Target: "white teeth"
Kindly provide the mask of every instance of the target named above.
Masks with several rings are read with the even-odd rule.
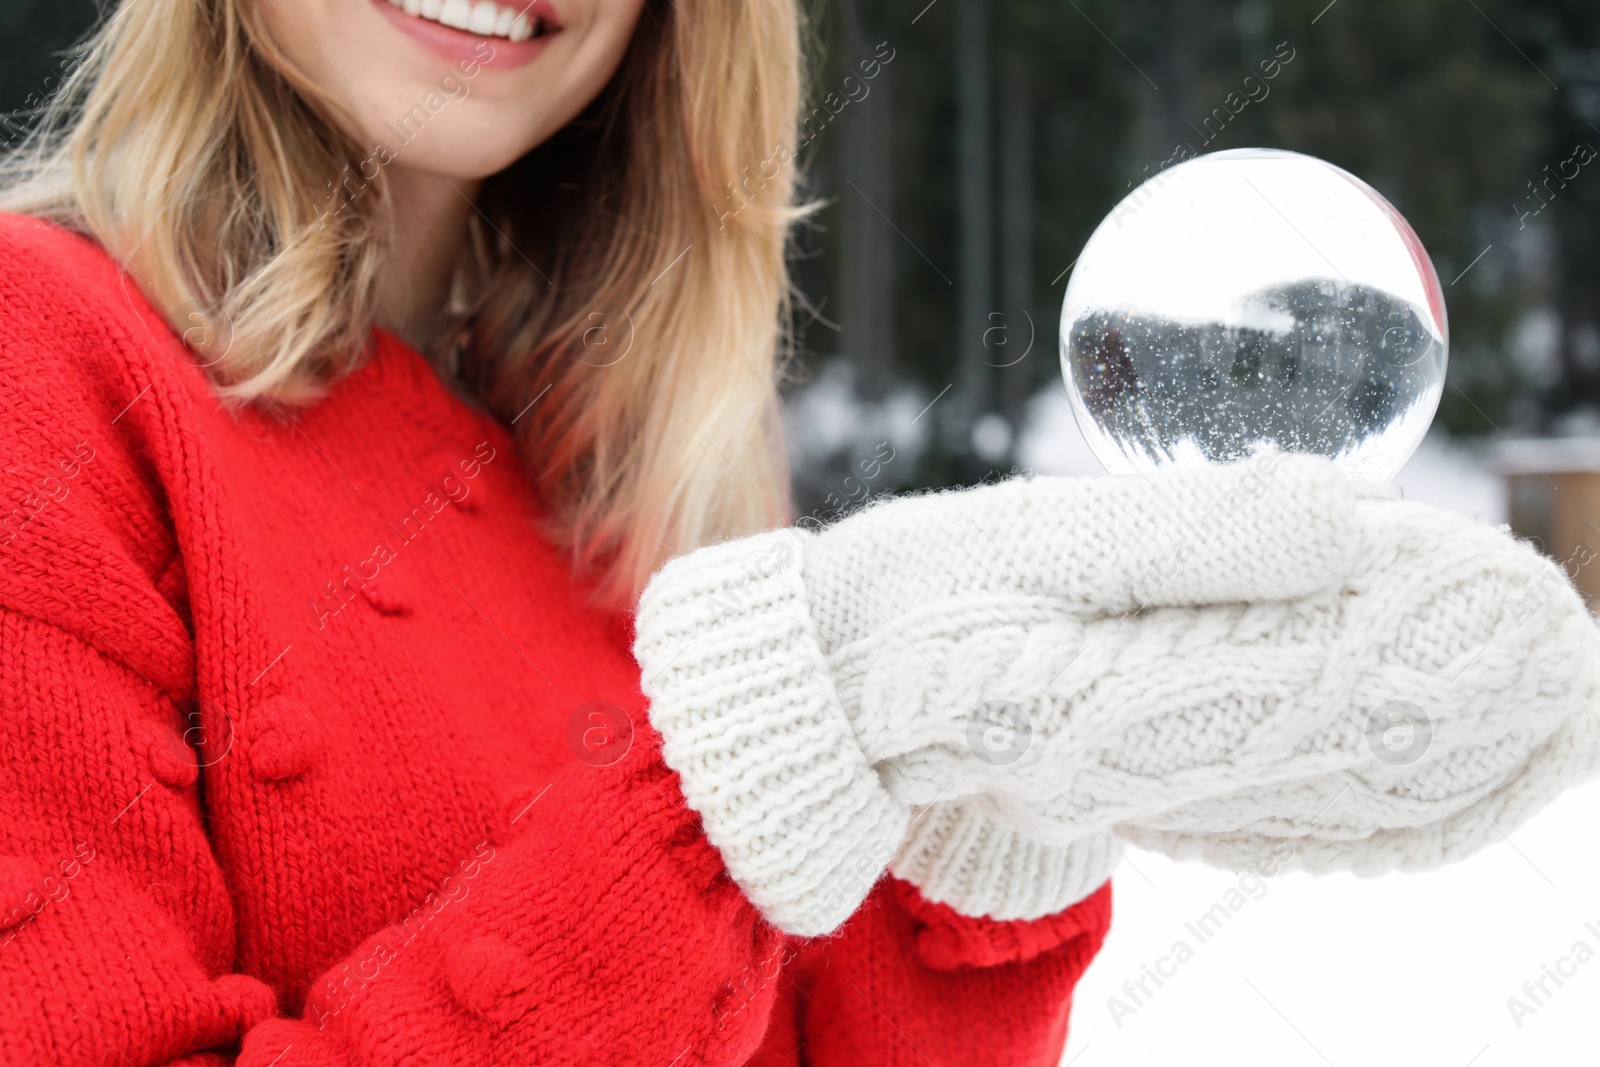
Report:
[[[479,35],[507,38],[514,42],[526,41],[547,31],[544,18],[525,14],[527,0],[511,0],[517,6],[508,6],[492,0],[388,0],[391,5],[401,8],[409,15],[422,18]]]
[[[471,32],[482,35],[492,35],[497,18],[498,10],[494,0],[480,0],[472,9],[468,27]]]

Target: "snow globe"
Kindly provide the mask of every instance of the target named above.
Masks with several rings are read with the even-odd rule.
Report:
[[[1164,170],[1134,190],[1097,228],[1080,256],[1065,295],[1060,331],[1063,373],[1075,415],[1093,452],[1113,475],[1241,459],[1269,450],[1325,455],[1356,484],[1386,487],[1423,438],[1442,394],[1448,349],[1446,312],[1439,280],[1416,233],[1393,206],[1365,182],[1323,160],[1283,150],[1243,149],[1203,155]]]

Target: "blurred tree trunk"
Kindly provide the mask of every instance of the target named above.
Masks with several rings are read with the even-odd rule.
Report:
[[[958,103],[958,166],[960,214],[958,292],[958,395],[948,414],[960,436],[952,442],[963,453],[969,451],[971,424],[992,406],[990,357],[984,341],[993,305],[992,282],[993,230],[993,186],[991,152],[991,98],[989,80],[987,0],[959,0],[957,17],[956,68]]]
[[[1033,107],[1026,69],[1013,63],[1005,74],[1002,100],[1000,172],[1001,200],[1001,275],[1007,344],[989,360],[1001,366],[1001,410],[1014,434],[1021,429],[1028,397],[1035,380],[1035,361],[1041,353],[1029,347],[1035,345],[1043,320],[1042,314],[1031,307],[1031,279],[1033,268],[1034,207],[1033,170],[1034,160]]]
[[[1159,87],[1154,98],[1152,132],[1158,143],[1151,148],[1157,160],[1167,159],[1179,144],[1189,144],[1197,152],[1205,152],[1205,135],[1192,125],[1197,113],[1195,97],[1203,63],[1207,61],[1208,32],[1220,23],[1227,25],[1229,12],[1219,7],[1214,0],[1154,0],[1152,7],[1159,27],[1155,81]]]
[[[881,400],[891,380],[894,357],[894,328],[893,241],[898,239],[879,212],[893,219],[891,169],[891,104],[887,69],[871,82],[862,80],[855,64],[872,54],[861,28],[857,0],[841,0],[842,39],[838,78],[853,77],[867,88],[867,96],[846,106],[840,121],[839,166],[841,175],[855,185],[859,192],[840,182],[843,207],[841,280],[844,306],[841,317],[843,347],[857,372],[857,391],[870,400]]]
[[[1595,5],[1545,2],[1525,4],[1518,12],[1510,32],[1526,41],[1528,35],[1516,32],[1518,23],[1544,37],[1525,50],[1537,58],[1540,67],[1571,83],[1565,91],[1553,95],[1547,108],[1549,130],[1540,161],[1545,168],[1533,178],[1538,183],[1554,172],[1558,177],[1552,228],[1555,232],[1555,291],[1552,302],[1560,320],[1557,353],[1562,374],[1538,399],[1543,412],[1541,430],[1558,429],[1562,418],[1578,412],[1587,416],[1582,423],[1591,426],[1600,421],[1600,319],[1600,229],[1592,222],[1600,213],[1600,160],[1600,130],[1593,120],[1600,117],[1600,12]],[[1567,167],[1574,167],[1574,177],[1564,177]],[[1577,154],[1580,145],[1588,150],[1588,157]],[[1575,166],[1584,157],[1591,162]]]

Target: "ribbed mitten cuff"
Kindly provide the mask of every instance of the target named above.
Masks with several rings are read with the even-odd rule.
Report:
[[[814,632],[801,576],[801,551],[811,535],[789,528],[712,546],[670,561],[647,585],[636,616],[635,651],[652,722],[663,736],[662,757],[681,777],[683,793],[735,880],[770,922],[792,935],[819,936],[836,928],[855,910],[887,867],[906,831],[909,814],[886,790],[857,743],[840,705]]]
[[[985,815],[974,798],[935,803],[917,814],[890,871],[897,877],[916,886],[926,899],[941,903],[964,915],[999,920],[1032,920],[1059,912],[1094,893],[1108,879],[1120,858],[1110,840],[1095,834],[1066,844],[1043,843],[1022,836]]]

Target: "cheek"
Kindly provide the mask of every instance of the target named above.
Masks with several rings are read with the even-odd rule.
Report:
[[[593,0],[586,11],[562,35],[569,39],[555,41],[545,59],[555,60],[544,73],[537,70],[538,62],[531,65],[527,73],[532,77],[545,77],[544,84],[554,89],[548,102],[547,120],[552,118],[562,125],[594,100],[627,59],[628,50],[638,26],[645,0]]]
[[[257,5],[261,19],[271,43],[281,54],[281,58],[304,75],[320,90],[330,96],[347,110],[359,104],[359,94],[354,85],[341,74],[337,53],[349,50],[348,45],[341,46],[339,20],[329,0],[259,0]]]
[[[269,37],[285,61],[337,105],[346,131],[367,156],[378,143],[390,144],[395,138],[385,132],[387,125],[399,120],[432,89],[437,93],[440,78],[448,73],[445,64],[426,56],[382,21],[369,0],[254,0]]]

